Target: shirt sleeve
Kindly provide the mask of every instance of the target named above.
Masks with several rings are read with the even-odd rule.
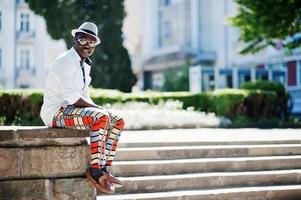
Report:
[[[91,104],[92,104],[96,105],[91,98],[89,94],[89,90],[88,87],[85,87],[84,92],[83,90],[83,94],[84,100]]]
[[[56,63],[54,63],[53,72],[60,86],[62,97],[63,95],[64,100],[66,100],[71,105],[75,103],[82,97],[80,93],[77,91],[76,86],[76,82],[74,82],[73,77],[73,72],[74,68],[72,68],[71,63],[65,62],[59,62],[59,61]]]

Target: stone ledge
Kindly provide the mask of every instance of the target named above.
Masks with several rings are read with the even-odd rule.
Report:
[[[0,147],[11,147],[34,146],[60,146],[85,145],[86,143],[85,137],[89,136],[88,130],[64,129],[57,128],[37,127],[14,127],[4,126],[0,128]]]
[[[85,170],[89,165],[89,160],[90,154],[89,147],[85,139],[89,134],[87,130],[64,129],[58,129],[43,127],[0,127],[0,199],[15,200],[24,199],[22,200],[41,199],[51,200],[54,199],[96,199],[96,192],[93,187],[89,185],[84,177]]]
[[[58,146],[40,147],[36,147],[4,148],[0,148],[0,180],[12,180],[28,178],[28,179],[37,178],[57,178],[69,176],[83,176],[86,168],[88,167],[89,159],[89,150],[88,145],[84,146]]]

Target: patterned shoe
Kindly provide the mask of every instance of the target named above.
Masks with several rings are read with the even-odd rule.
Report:
[[[86,175],[87,179],[92,186],[93,186],[98,190],[102,192],[107,194],[111,194],[115,193],[115,188],[112,184],[108,179],[108,175],[106,174],[103,175],[99,177],[98,182],[91,176],[90,169],[87,169],[86,171]]]
[[[123,186],[122,182],[117,178],[110,173],[108,172],[104,172],[107,176],[108,181],[109,181],[114,184],[115,187],[118,188]]]

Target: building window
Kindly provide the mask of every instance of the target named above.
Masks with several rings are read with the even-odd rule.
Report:
[[[251,81],[251,74],[250,70],[246,70],[242,69],[238,71],[238,76],[239,86],[244,83],[247,82]]]
[[[171,37],[172,27],[171,29],[171,24],[172,23],[168,22],[163,23],[165,24],[164,29],[164,33],[163,33],[165,38],[167,38]]]
[[[158,38],[158,47],[161,47],[162,45],[162,29],[163,31],[162,22],[162,11],[159,11],[158,18],[159,18],[158,21],[159,21],[158,26],[159,37]]]
[[[286,80],[285,82],[285,76],[286,76],[285,72],[281,71],[274,71],[273,74],[273,81],[279,82],[283,84],[285,84]]]
[[[273,81],[279,82],[283,84],[284,86],[286,83],[286,70],[284,66],[284,63],[271,63],[273,64],[268,64],[268,69],[272,70],[272,77]]]
[[[163,87],[164,81],[164,74],[162,73],[153,73],[152,76],[152,89],[155,90],[159,90]]]
[[[301,85],[301,61],[299,61],[298,72],[298,81],[300,87]]]
[[[28,32],[30,28],[30,24],[29,21],[30,19],[29,14],[21,13],[20,18],[20,31],[23,32]]]
[[[2,49],[0,49],[0,68],[2,68]]]
[[[268,71],[264,70],[257,70],[256,73],[256,80],[268,80]]]
[[[289,61],[287,64],[287,70],[288,82],[288,86],[296,86],[297,80],[296,81],[297,77],[296,78],[297,74],[297,65],[296,61]]]
[[[31,68],[30,67],[30,50],[21,50],[20,53],[20,68],[27,69]]]
[[[17,0],[17,3],[25,3],[25,0]]]
[[[22,84],[19,86],[22,90],[23,89],[29,88],[29,85],[27,84]]]
[[[0,10],[0,32],[2,29],[2,12]]]
[[[172,0],[160,0],[160,6],[167,6],[171,5],[172,1],[171,3]]]

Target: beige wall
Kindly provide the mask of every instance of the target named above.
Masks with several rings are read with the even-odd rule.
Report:
[[[50,64],[56,56],[66,50],[65,42],[61,40],[58,41],[51,39],[47,31],[45,20],[40,16],[35,15],[29,8],[27,4],[22,1],[17,5],[15,1],[7,0],[1,1],[0,2],[0,9],[2,16],[2,29],[0,32],[0,47],[2,50],[2,61],[3,67],[0,68],[0,83],[3,87],[8,89],[13,88],[17,88],[23,85],[27,85],[31,88],[43,88],[46,75],[47,75],[47,70]],[[30,69],[20,69],[21,50],[30,50],[29,61],[29,65]],[[20,33],[20,20],[21,13],[29,14],[29,32],[24,32]],[[4,47],[6,51],[3,51]],[[34,69],[35,73],[32,73]]]
[[[177,44],[181,46],[190,46],[190,20],[191,22],[190,15],[190,0],[183,0],[172,4],[169,6],[159,6],[159,40],[160,42],[159,47],[163,47],[173,46]],[[160,18],[161,15],[161,20]]]
[[[143,0],[126,0],[124,3],[125,8],[126,12],[126,17],[124,20],[124,22],[122,30],[125,36],[124,45],[128,50],[130,54],[142,53],[141,52],[143,38],[143,34],[144,10],[144,5]]]

